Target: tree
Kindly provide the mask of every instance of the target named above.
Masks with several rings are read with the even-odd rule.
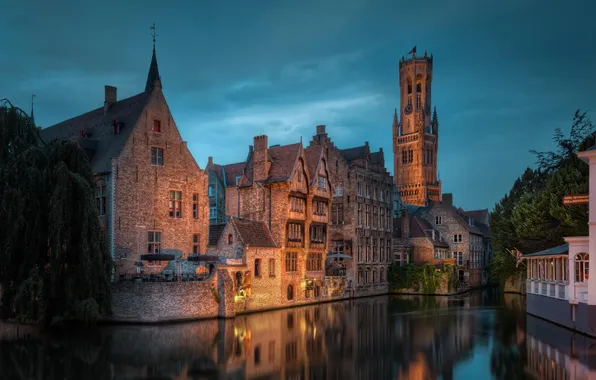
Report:
[[[517,267],[509,250],[516,248],[525,253],[532,253],[564,243],[564,236],[584,236],[588,234],[587,215],[587,205],[564,206],[561,201],[564,195],[588,192],[588,183],[589,170],[588,165],[579,159],[575,153],[589,148],[596,142],[593,132],[594,127],[588,118],[587,113],[577,110],[574,116],[569,137],[565,137],[560,129],[556,129],[553,139],[556,144],[554,151],[542,152],[530,151],[537,156],[537,169],[527,168],[521,177],[517,179],[510,191],[495,207],[490,216],[491,231],[495,255],[490,267],[491,278],[502,282],[517,271],[524,270],[523,266]]]
[[[95,182],[92,170],[85,154],[75,142],[56,140],[48,144],[42,142],[37,129],[26,114],[6,101],[0,105],[0,202],[0,275],[0,285],[2,289],[2,317],[49,324],[54,318],[94,319],[110,311],[109,277],[112,265],[99,224],[94,196]]]

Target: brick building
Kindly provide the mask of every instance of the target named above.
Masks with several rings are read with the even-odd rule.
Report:
[[[227,165],[219,165],[214,163],[212,157],[209,157],[208,163],[205,170],[209,177],[209,191],[210,225],[217,225],[225,224],[227,216],[234,216],[238,217],[238,211],[239,207],[238,200],[238,184],[247,162],[236,163]]]
[[[175,252],[175,256],[185,256],[190,253],[204,253],[207,245],[208,215],[207,177],[197,164],[180,134],[164,96],[154,47],[145,90],[137,95],[121,100],[117,100],[117,88],[105,85],[104,106],[42,130],[41,135],[44,140],[61,139],[73,139],[86,151],[97,180],[96,199],[102,227],[106,233],[109,249],[114,260],[118,274],[135,273],[142,268],[147,272],[158,272],[166,266],[166,262],[141,260],[141,254],[156,254],[168,250]]]
[[[492,257],[491,238],[488,223],[488,210],[465,211],[453,205],[451,194],[443,194],[443,202],[425,207],[415,206],[405,206],[399,218],[394,221],[399,227],[395,231],[396,243],[406,241],[409,245],[411,261],[417,264],[430,263],[439,263],[445,261],[450,261],[455,265],[459,281],[462,286],[478,286],[486,283],[488,277],[486,265]]]
[[[438,135],[439,125],[435,108],[431,119],[431,106],[433,57],[427,57],[426,53],[421,57],[416,57],[414,48],[414,56],[409,59],[402,58],[399,63],[400,107],[399,120],[397,110],[394,112],[393,127],[394,179],[400,196],[404,204],[424,206],[430,203],[438,203],[441,198],[441,183],[437,175]]]
[[[321,147],[303,147],[302,143],[268,146],[268,136],[255,136],[254,147],[250,147],[246,163],[230,165],[230,175],[237,178],[237,186],[231,187],[229,194],[231,199],[235,194],[238,208],[232,211],[237,213],[228,224],[255,223],[266,227],[276,248],[268,257],[246,255],[242,257],[247,270],[243,273],[262,271],[263,275],[252,277],[252,289],[258,283],[263,283],[262,289],[269,289],[270,306],[278,306],[282,303],[305,302],[322,297],[327,288],[325,284],[325,265],[329,217],[329,207],[332,191],[325,153]],[[228,225],[219,232],[220,228],[212,228],[211,241],[218,241],[213,251],[221,255],[229,244],[225,236],[232,227]],[[247,307],[266,307],[260,300],[257,306],[251,298]],[[242,167],[240,175],[233,170]],[[233,208],[233,202],[225,203]],[[237,291],[243,286],[238,284]]]
[[[336,254],[344,254],[352,257],[337,266],[345,267],[349,287],[351,284],[355,295],[361,295],[373,293],[383,293],[387,291],[387,269],[393,260],[391,239],[392,235],[393,181],[385,166],[383,149],[372,153],[367,141],[363,146],[346,149],[337,148],[327,135],[325,125],[319,125],[309,147],[323,147],[329,163],[330,177],[335,189],[331,211],[330,238],[330,251]]]

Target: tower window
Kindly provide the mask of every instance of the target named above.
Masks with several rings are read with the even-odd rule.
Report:
[[[408,151],[408,161],[409,163],[413,162],[413,151],[414,150],[410,149]]]
[[[410,96],[408,96],[408,104],[411,105],[412,105],[412,97]]]
[[[421,86],[422,88],[421,83],[419,80],[417,83],[417,92],[421,92]]]
[[[407,80],[407,88],[408,94],[411,94],[412,92],[412,80],[413,79],[409,78]]]
[[[421,95],[419,92],[417,95],[416,109],[418,109],[418,111],[421,107]]]

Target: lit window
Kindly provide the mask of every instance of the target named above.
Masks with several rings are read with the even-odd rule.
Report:
[[[589,253],[580,253],[575,256],[575,282],[587,282],[589,278]]]

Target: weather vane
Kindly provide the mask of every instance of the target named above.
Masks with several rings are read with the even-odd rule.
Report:
[[[156,36],[157,38],[156,30],[155,21],[152,26],[150,28],[152,32],[151,33],[153,40],[153,48],[155,48]]]

